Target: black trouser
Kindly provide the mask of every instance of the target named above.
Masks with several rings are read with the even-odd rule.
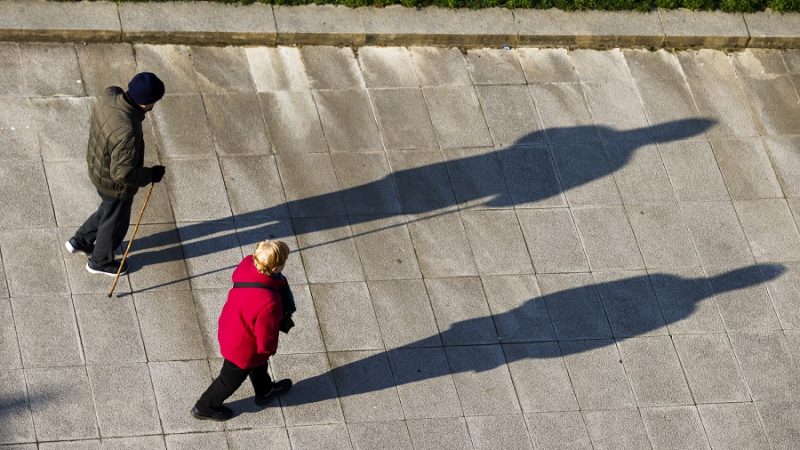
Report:
[[[101,266],[111,263],[114,259],[114,250],[120,246],[128,230],[133,198],[117,199],[104,194],[98,191],[102,201],[96,212],[91,215],[78,230],[75,234],[75,238],[84,246],[94,244],[94,250],[91,259],[94,264]]]
[[[237,366],[228,360],[224,360],[219,376],[213,381],[209,387],[202,395],[195,405],[201,411],[206,412],[222,406],[223,402],[237,390],[248,376],[250,377],[256,396],[266,395],[271,389],[272,381],[267,371],[267,364],[249,369],[242,369]]]

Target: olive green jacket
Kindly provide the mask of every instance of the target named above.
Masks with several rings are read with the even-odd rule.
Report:
[[[89,137],[86,159],[90,179],[99,192],[118,199],[132,198],[140,188],[149,184],[152,178],[150,169],[144,167],[144,143],[142,124],[146,114],[138,107],[126,100],[123,89],[115,85],[106,89],[96,102],[91,118]]]

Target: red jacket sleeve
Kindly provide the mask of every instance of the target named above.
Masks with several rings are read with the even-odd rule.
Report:
[[[276,308],[272,305],[266,307],[257,315],[255,323],[254,331],[257,347],[257,352],[261,354],[273,355],[276,352],[278,343],[280,322],[281,319],[277,313]]]

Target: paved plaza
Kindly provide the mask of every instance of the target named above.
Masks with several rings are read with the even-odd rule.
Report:
[[[690,51],[435,48],[429,47],[198,47],[170,45],[0,43],[0,443],[14,449],[465,449],[767,449],[797,448],[800,436],[800,50]],[[91,104],[107,85],[124,85],[138,71],[154,71],[165,81],[167,95],[146,118],[147,164],[164,164],[168,174],[154,189],[130,255],[131,273],[121,279],[113,298],[106,298],[111,278],[86,273],[84,256],[68,254],[63,244],[100,202],[87,176],[85,154]],[[225,423],[194,420],[188,411],[221,367],[215,327],[236,263],[262,239],[284,239],[293,250],[285,271],[297,299],[296,327],[282,339],[270,366],[275,377],[294,379],[293,391],[264,409],[255,406],[248,382],[229,402],[237,416]],[[142,189],[134,206],[134,222],[145,196]]]

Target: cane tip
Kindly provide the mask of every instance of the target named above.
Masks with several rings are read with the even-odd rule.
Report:
[[[106,295],[108,296],[106,297],[111,298],[112,296],[112,294],[110,293]]]

